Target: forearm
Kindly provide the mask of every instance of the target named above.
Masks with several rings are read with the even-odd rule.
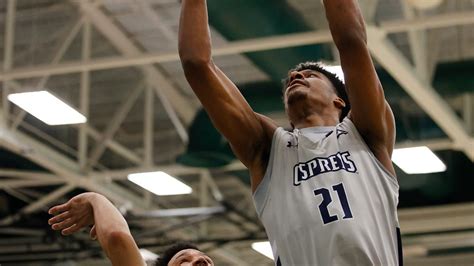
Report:
[[[103,195],[96,194],[90,198],[90,203],[92,207],[94,215],[94,222],[96,230],[97,237],[102,247],[107,254],[111,253],[110,243],[117,240],[113,238],[118,234],[126,234],[131,235],[127,224],[124,218],[114,205],[107,199]]]
[[[183,0],[182,3],[179,27],[179,54],[183,65],[187,63],[206,63],[211,61],[211,48],[210,33],[208,23],[208,18],[206,2],[205,0]]]
[[[324,0],[324,4],[327,18],[332,36],[335,43],[339,50],[344,49],[353,45],[363,44],[367,44],[367,39],[364,21],[361,11],[357,2],[357,0]]]

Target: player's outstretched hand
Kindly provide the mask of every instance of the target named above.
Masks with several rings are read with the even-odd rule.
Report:
[[[74,233],[78,231],[84,227],[92,225],[94,222],[94,216],[92,207],[91,202],[97,193],[87,192],[78,195],[72,198],[67,202],[63,204],[55,206],[49,209],[48,213],[55,216],[48,220],[48,224],[50,224],[53,230],[61,230],[62,235],[69,235]],[[95,238],[95,228],[93,227],[90,234],[93,239]]]

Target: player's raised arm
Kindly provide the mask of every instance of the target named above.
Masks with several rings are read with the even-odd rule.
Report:
[[[96,193],[89,192],[80,194],[74,197],[67,202],[63,204],[52,207],[48,212],[54,216],[48,222],[54,230],[61,230],[62,235],[70,235],[90,225],[94,225],[90,233],[92,238],[97,238],[102,248],[114,266],[145,265],[137,246],[129,230],[128,225],[123,217],[113,204],[103,196]]]
[[[268,159],[267,154],[270,148],[272,135],[276,127],[270,120],[254,112],[235,85],[213,62],[211,56],[211,44],[206,2],[205,0],[183,0],[179,28],[179,53],[187,80],[209,115],[214,125],[229,141],[235,154],[250,171],[252,176],[252,188],[255,189],[263,176]]]
[[[345,76],[346,87],[351,105],[351,110],[350,117],[360,133],[372,151],[382,164],[394,174],[393,166],[390,159],[394,144],[395,136],[395,128],[393,114],[387,102],[385,101],[383,89],[377,76],[367,45],[367,39],[365,25],[361,12],[356,0],[324,0],[326,14],[332,36],[335,43],[340,54],[341,65]]]

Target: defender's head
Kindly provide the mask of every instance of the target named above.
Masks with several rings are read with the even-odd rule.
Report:
[[[294,113],[297,112],[302,113],[297,109],[305,108],[304,112],[320,112],[324,109],[324,112],[338,112],[339,121],[343,120],[349,112],[350,106],[344,83],[334,74],[325,69],[323,64],[319,62],[305,62],[297,65],[288,72],[288,77],[283,82],[283,98],[286,111],[289,116],[290,121],[293,125]]]
[[[190,243],[185,242],[181,242],[173,245],[164,251],[163,255],[158,258],[156,265],[159,266],[214,266],[213,261],[206,254],[202,252],[194,245]]]

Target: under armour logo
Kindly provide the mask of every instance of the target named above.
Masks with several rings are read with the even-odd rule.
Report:
[[[348,134],[348,132],[343,130],[337,129],[336,130],[337,138],[339,138],[341,134],[342,135]]]
[[[349,133],[348,132],[340,129],[336,129],[336,134],[337,140],[341,135],[345,135]],[[325,135],[325,138],[329,137],[334,131],[331,131],[329,132]]]
[[[294,144],[290,141],[287,142],[287,147],[289,148],[293,147],[297,147],[299,145],[295,144]]]

